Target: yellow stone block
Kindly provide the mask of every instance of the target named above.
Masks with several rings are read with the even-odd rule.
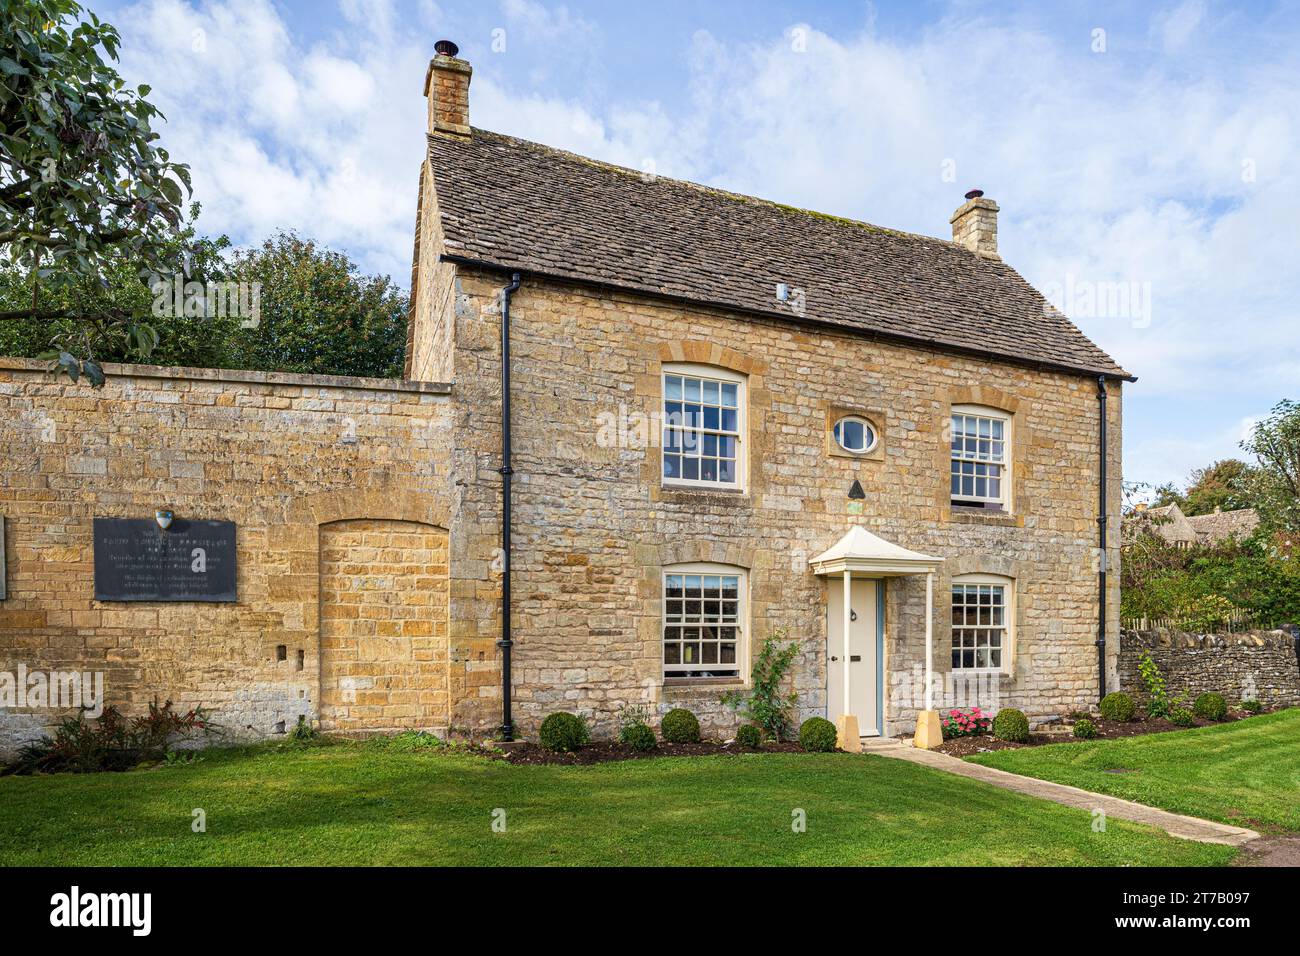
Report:
[[[938,712],[934,710],[921,711],[918,715],[914,739],[914,747],[921,749],[933,749],[942,743],[942,730]]]
[[[861,744],[858,720],[855,715],[848,714],[839,716],[836,721],[837,735],[837,745],[841,750],[851,753],[861,753]]]

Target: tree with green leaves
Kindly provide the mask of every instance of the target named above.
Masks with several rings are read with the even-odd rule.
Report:
[[[0,257],[23,276],[23,285],[7,294],[0,321],[44,324],[59,342],[58,365],[73,378],[84,375],[95,385],[104,379],[96,349],[109,339],[121,343],[132,355],[146,357],[157,341],[156,332],[129,303],[92,292],[95,285],[105,290],[130,269],[145,289],[183,270],[183,198],[190,185],[188,167],[171,161],[152,126],[162,115],[146,99],[150,87],[129,88],[108,60],[117,60],[119,32],[73,0],[0,0],[0,245]],[[90,330],[78,336],[69,330],[80,325]]]
[[[1217,510],[1230,511],[1250,506],[1243,496],[1243,482],[1250,466],[1237,459],[1224,459],[1213,463],[1207,467],[1193,470],[1185,490],[1180,490],[1175,483],[1169,482],[1156,486],[1153,492],[1152,507],[1163,507],[1176,503],[1187,516],[1210,514]]]
[[[159,306],[159,297],[139,277],[136,263],[124,255],[114,259],[101,281],[82,278],[72,283],[38,285],[36,305],[44,313],[62,312],[76,315],[116,313],[153,332],[147,358],[151,363],[165,366],[227,367],[230,339],[239,325],[237,319],[221,314],[196,319]],[[94,356],[93,362],[133,362],[145,358],[113,324],[71,318],[43,319],[29,317],[0,323],[0,354],[27,357],[48,356],[52,346],[59,351]],[[200,238],[189,225],[175,242],[183,250],[188,264],[187,280],[204,283],[224,281],[229,267],[223,255],[230,245],[228,238]],[[31,303],[30,277],[25,270],[0,259],[0,311],[18,310]],[[190,221],[197,217],[197,204],[191,207]]]
[[[1189,516],[1209,514],[1218,510],[1227,511],[1236,510],[1247,506],[1241,493],[1241,483],[1248,469],[1248,465],[1239,459],[1224,459],[1215,462],[1205,468],[1193,470],[1185,495],[1185,503],[1181,509]]]
[[[1187,502],[1185,496],[1174,482],[1166,482],[1155,487],[1153,491],[1152,507],[1162,508],[1175,504],[1182,510]]]
[[[238,329],[232,334],[229,367],[306,373],[398,378],[403,372],[408,298],[387,276],[364,276],[346,254],[327,250],[291,232],[280,232],[257,248],[234,253],[229,278],[242,283],[261,284],[260,317],[256,327]]]
[[[1248,469],[1241,481],[1245,500],[1258,511],[1263,526],[1275,532],[1293,534],[1300,531],[1300,403],[1290,400],[1283,400],[1273,407],[1269,415],[1255,426],[1248,437],[1241,442],[1241,447],[1256,458],[1256,465]]]

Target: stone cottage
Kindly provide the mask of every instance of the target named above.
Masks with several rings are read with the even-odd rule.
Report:
[[[802,715],[853,716],[862,736],[911,731],[921,713],[950,702],[1019,707],[1038,718],[1087,705],[1116,680],[1117,542],[1122,382],[1132,378],[998,256],[996,203],[973,189],[951,217],[951,240],[915,235],[621,168],[471,126],[469,65],[443,40],[427,72],[428,149],[421,163],[406,370],[404,381],[118,366],[99,393],[54,380],[38,362],[0,360],[0,431],[7,590],[0,604],[0,670],[103,672],[107,701],[138,710],[155,698],[208,706],[231,732],[258,737],[290,729],[300,717],[339,732],[418,728],[469,735],[529,735],[550,711],[580,711],[608,734],[623,706],[689,707],[720,734],[737,725],[721,694],[746,686],[756,654],[769,637],[798,642],[793,679]],[[210,525],[230,543],[228,592],[139,589],[149,573],[184,577],[192,534]],[[55,709],[0,710],[0,745],[37,733]],[[180,572],[150,565],[181,546]],[[119,582],[119,562],[145,577]]]
[[[1249,538],[1259,524],[1259,516],[1254,508],[1246,508],[1224,511],[1218,507],[1211,513],[1187,516],[1176,502],[1162,507],[1148,507],[1142,503],[1124,518],[1123,534],[1126,538],[1135,537],[1145,531],[1152,531],[1169,543],[1181,548],[1219,545],[1233,539],[1242,540]]]

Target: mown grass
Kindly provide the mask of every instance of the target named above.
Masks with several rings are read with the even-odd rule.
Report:
[[[1290,709],[1237,722],[1181,731],[1110,740],[999,751],[970,758],[973,762],[1037,778],[1059,782],[1177,812],[1270,831],[1300,831],[1300,709]]]
[[[874,756],[763,754],[732,757],[664,758],[583,767],[517,766],[442,749],[345,743],[328,746],[282,747],[210,753],[199,763],[124,773],[0,778],[0,865],[820,865],[1219,865],[1233,858],[1229,848],[1184,842],[1147,828],[1111,820],[1105,833],[1093,833],[1090,815],[907,763]],[[192,833],[193,809],[206,814],[206,833]],[[806,833],[791,829],[796,810],[806,813]],[[505,832],[494,832],[492,822],[504,810]]]

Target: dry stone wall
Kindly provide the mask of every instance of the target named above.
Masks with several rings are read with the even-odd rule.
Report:
[[[1270,707],[1300,705],[1300,670],[1295,639],[1290,631],[1254,631],[1232,634],[1194,634],[1165,631],[1140,631],[1124,630],[1119,663],[1121,686],[1141,701],[1146,695],[1138,668],[1144,654],[1149,653],[1164,675],[1171,694],[1184,696],[1190,701],[1203,692],[1223,693],[1230,703],[1253,698]]]

